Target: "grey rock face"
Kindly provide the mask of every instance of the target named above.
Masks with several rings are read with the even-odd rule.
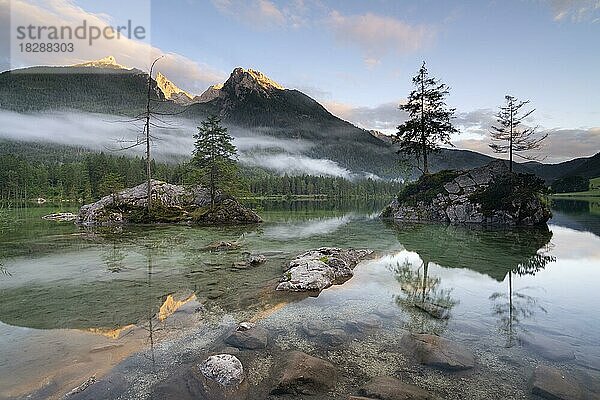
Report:
[[[414,354],[417,359],[423,364],[442,369],[455,371],[473,368],[475,364],[475,360],[473,354],[466,348],[456,343],[438,336],[426,334],[413,334],[407,333],[402,338],[402,342],[405,347]]]
[[[488,165],[463,172],[451,181],[444,184],[440,192],[429,202],[419,201],[414,204],[402,204],[395,198],[383,213],[397,221],[408,222],[435,221],[456,224],[522,225],[535,225],[544,223],[549,219],[550,215],[548,208],[537,198],[528,199],[519,205],[519,211],[512,214],[503,210],[496,210],[492,213],[484,215],[481,209],[481,205],[471,200],[470,196],[476,191],[487,187],[495,178],[508,174],[508,168],[502,160],[492,162]]]
[[[217,354],[219,355],[214,355],[205,360],[199,367],[200,370],[205,377],[213,380],[224,386],[239,385],[244,379],[244,373],[242,364],[237,357],[229,354]]]
[[[324,247],[316,250],[309,251],[298,256],[289,263],[288,267],[276,289],[277,290],[302,292],[303,291],[310,291],[319,292],[324,289],[333,285],[342,283],[353,275],[353,269],[361,259],[372,253],[370,250],[362,250],[331,248]]]

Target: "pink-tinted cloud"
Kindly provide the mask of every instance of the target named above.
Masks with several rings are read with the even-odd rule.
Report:
[[[337,11],[332,11],[329,16],[328,23],[334,34],[337,41],[343,44],[359,47],[363,54],[364,59],[368,66],[373,66],[379,63],[383,57],[389,54],[404,54],[416,51],[431,43],[435,36],[435,29],[422,25],[413,25],[391,17],[377,15],[372,13],[357,15],[346,16]]]

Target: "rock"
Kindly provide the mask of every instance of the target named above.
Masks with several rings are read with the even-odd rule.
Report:
[[[116,399],[125,392],[129,386],[129,384],[125,378],[119,373],[113,372],[99,380],[92,382],[90,377],[83,385],[77,386],[81,389],[84,385],[86,386],[84,390],[77,391],[73,389],[70,394],[64,396],[65,399],[72,400],[86,400],[109,399]],[[50,396],[43,396],[39,397],[34,395],[30,398],[50,398]]]
[[[329,362],[298,351],[294,351],[287,355],[285,364],[283,367],[281,375],[276,386],[270,393],[275,394],[312,395],[329,390],[334,386],[337,380],[337,372],[334,366]]]
[[[211,358],[199,365],[189,366],[175,371],[170,378],[158,384],[153,390],[150,396],[151,400],[243,400],[248,397],[249,387],[248,380],[243,377],[243,369],[236,363],[237,357],[225,354],[219,356],[230,356],[221,361],[217,360],[210,362],[211,367],[204,366]],[[229,385],[224,385],[218,381],[232,383]]]
[[[504,184],[507,179],[512,179],[527,185],[527,176],[520,174],[511,175],[505,162],[501,160],[496,160],[485,166],[466,171],[444,171],[434,174],[421,177],[417,182],[409,184],[405,190],[387,206],[381,216],[385,218],[390,218],[396,221],[409,222],[434,221],[455,224],[518,225],[535,225],[544,224],[551,216],[551,212],[545,203],[541,200],[539,195],[522,190],[519,197],[511,198],[510,206],[500,202],[490,204],[486,201],[486,207],[479,203],[484,201],[481,195],[490,186],[494,187]]]
[[[289,263],[288,267],[276,289],[286,291],[308,291],[319,292],[330,286],[343,283],[353,275],[353,269],[361,259],[372,253],[370,250],[362,250],[331,248],[324,247],[316,250],[309,251],[298,256]]]
[[[360,394],[368,398],[384,400],[431,400],[438,398],[425,390],[413,385],[401,382],[401,381],[395,378],[387,376],[380,376],[375,378],[374,378],[360,389]]]
[[[342,329],[337,328],[322,332],[319,337],[321,343],[333,347],[338,346],[346,342],[349,338],[347,333]]]
[[[376,399],[364,397],[362,396],[350,396],[349,395],[348,400],[376,400]]]
[[[382,323],[380,318],[376,316],[367,316],[367,317],[360,319],[349,321],[346,322],[345,327],[346,330],[352,333],[362,333],[379,328]]]
[[[526,336],[522,334],[519,338],[520,342],[525,346],[549,361],[566,361],[575,359],[575,355],[573,350],[570,345],[564,343],[558,340],[550,338],[549,337],[537,334],[530,334]]]
[[[42,219],[52,221],[61,222],[65,222],[74,221],[77,217],[78,216],[72,213],[68,212],[66,213],[55,213],[43,216]]]
[[[456,194],[460,193],[461,189],[461,188],[457,183],[453,182],[449,182],[444,185],[444,189],[450,194],[456,195]]]
[[[239,385],[244,379],[244,373],[242,364],[237,357],[229,354],[220,354],[211,356],[202,363],[199,367],[199,369],[206,378],[211,379],[224,386],[230,386]]]
[[[216,241],[210,243],[204,247],[203,246],[202,250],[209,251],[224,251],[236,249],[240,246],[237,242],[220,241]]]
[[[579,383],[575,379],[570,377],[559,370],[555,368],[547,366],[538,366],[535,370],[531,379],[532,393],[546,399],[555,400],[584,400],[584,393]]]
[[[190,189],[156,180],[152,180],[151,186],[152,208],[151,212],[147,213],[147,187],[146,183],[106,196],[94,203],[82,206],[76,220],[77,224],[88,226],[104,226],[131,223],[183,223],[212,224],[257,223],[262,221],[257,214],[243,206],[234,199],[218,193],[215,208],[210,208],[210,195],[207,188],[197,186]]]
[[[437,319],[448,319],[450,314],[449,308],[428,302],[415,302],[413,306],[425,312],[431,316]]]
[[[241,349],[249,349],[253,350],[257,349],[266,348],[268,341],[268,332],[266,329],[259,327],[252,323],[244,322],[239,325],[235,332],[225,339],[225,343],[234,347]]]
[[[426,334],[415,334],[407,333],[402,338],[402,342],[405,347],[414,354],[420,363],[430,366],[446,370],[456,371],[469,369],[474,367],[475,361],[473,354],[463,346],[444,338],[438,336]]]
[[[312,337],[316,336],[329,329],[329,326],[320,320],[309,320],[304,322],[303,323],[301,329],[306,336]]]
[[[267,260],[266,256],[259,254],[251,254],[247,256],[246,263],[252,266],[255,266],[263,263]]]

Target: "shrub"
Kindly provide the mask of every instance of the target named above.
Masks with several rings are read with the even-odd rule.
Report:
[[[532,174],[506,174],[495,178],[487,187],[479,189],[472,194],[469,198],[472,202],[479,203],[484,214],[490,216],[495,210],[501,210],[513,213],[519,210],[521,204],[533,198],[537,198],[546,193],[547,189],[542,179]]]
[[[444,193],[444,185],[459,176],[462,172],[453,170],[444,170],[433,174],[423,175],[416,181],[405,186],[400,192],[397,197],[399,202],[402,203],[415,205],[419,202],[430,202],[440,193]]]

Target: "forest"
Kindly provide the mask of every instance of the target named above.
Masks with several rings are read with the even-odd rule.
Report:
[[[0,200],[9,201],[42,198],[52,201],[74,201],[82,203],[96,200],[115,191],[143,183],[145,178],[145,159],[104,153],[83,152],[78,155],[66,154],[64,158],[54,153],[54,157],[42,157],[38,159],[8,152],[3,152],[0,156]],[[244,197],[288,196],[323,196],[339,198],[364,197],[386,197],[397,193],[400,187],[399,183],[366,179],[350,181],[340,177],[274,175],[264,170],[240,168],[240,183],[237,195]],[[176,184],[186,184],[188,168],[185,163],[173,164],[152,162],[153,178]]]

